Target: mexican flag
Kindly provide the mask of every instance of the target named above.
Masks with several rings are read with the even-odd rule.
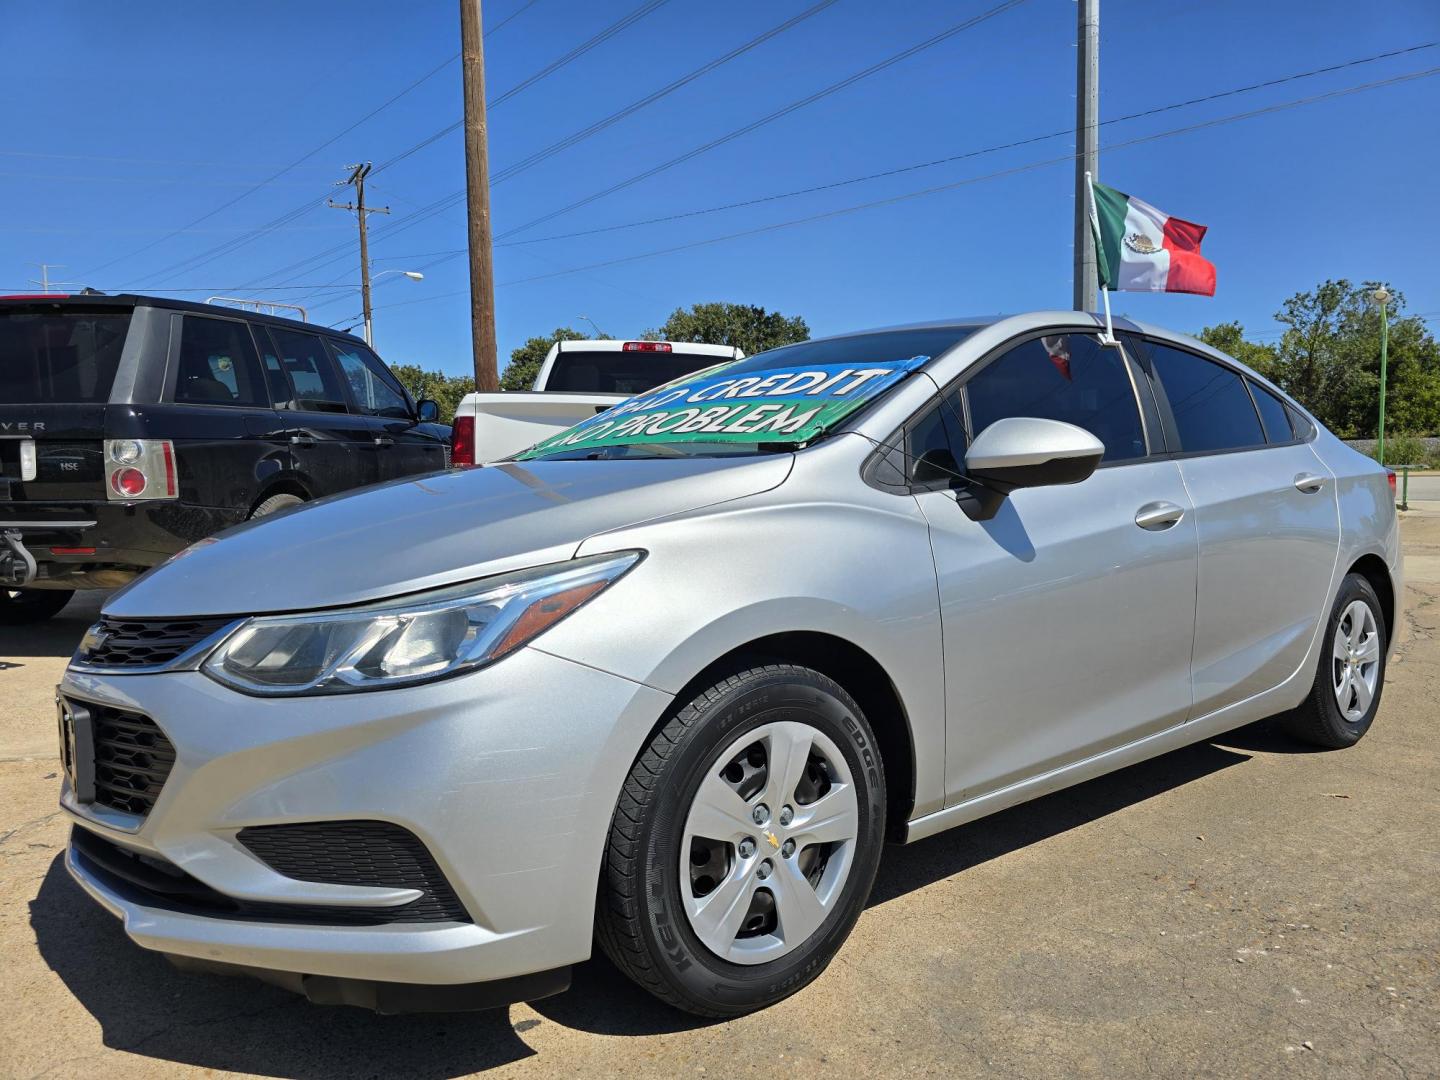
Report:
[[[1097,267],[1100,284],[1112,291],[1180,292],[1214,296],[1216,282],[1215,265],[1200,256],[1200,247],[1207,227],[1176,218],[1139,199],[1092,180],[1090,218],[1097,251]]]

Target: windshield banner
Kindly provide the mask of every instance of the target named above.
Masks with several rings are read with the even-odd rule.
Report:
[[[714,367],[626,401],[549,438],[516,456],[520,460],[571,450],[635,444],[718,442],[734,443],[807,442],[928,361],[930,356],[915,356],[908,359],[865,366],[850,364],[815,364],[764,369],[740,375],[726,375],[735,364]]]

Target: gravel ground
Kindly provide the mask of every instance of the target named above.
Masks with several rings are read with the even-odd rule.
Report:
[[[44,629],[0,632],[0,979],[8,1001],[0,1016],[0,1077],[173,1075],[193,1070],[284,1077],[454,1077],[490,1070],[509,1076],[859,1075],[1423,1077],[1440,1075],[1440,755],[1436,740],[1440,670],[1440,503],[1417,503],[1405,522],[1409,587],[1382,711],[1370,736],[1348,752],[1308,753],[1261,725],[1169,755],[885,855],[873,903],[829,972],[793,999],[756,1016],[712,1025],[663,1009],[598,959],[578,969],[574,990],[557,998],[485,1014],[384,1018],[351,1009],[322,1009],[258,983],[182,974],[126,941],[118,923],[73,888],[60,862],[66,828],[58,815],[51,689],[98,602],[81,600]]]

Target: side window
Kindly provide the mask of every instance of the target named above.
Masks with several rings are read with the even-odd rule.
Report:
[[[277,349],[264,326],[254,325],[252,329],[261,354],[261,364],[271,400],[276,408],[290,409],[295,407],[293,389],[282,365]]]
[[[1281,400],[1265,388],[1250,380],[1249,385],[1261,418],[1267,440],[1272,444],[1287,443],[1293,441],[1295,437],[1286,407]]]
[[[1104,463],[1124,461],[1145,457],[1147,450],[1138,404],[1125,361],[1116,348],[1101,346],[1092,334],[1064,333],[1038,338],[1017,346],[984,367],[966,383],[973,431],[978,434],[999,418],[1032,417],[1062,421],[1078,426],[1094,434],[1105,445]]]
[[[242,322],[187,314],[183,320],[177,372],[173,401],[177,403],[234,406],[269,407],[270,402],[259,373],[259,368],[248,326]]]
[[[964,431],[959,390],[952,390],[907,425],[905,432],[904,462],[907,474],[906,482],[924,483],[951,475],[958,476],[963,472],[962,464],[967,444]]]
[[[348,412],[344,391],[321,338],[313,334],[272,328],[271,336],[279,353],[279,361],[294,390],[293,407],[303,410],[337,412]]]
[[[391,383],[391,378],[377,357],[359,346],[331,341],[331,345],[343,373],[350,386],[353,398],[362,412],[383,417],[410,419],[411,414],[409,403],[399,388]]]
[[[1174,418],[1182,453],[1207,452],[1264,446],[1265,439],[1255,407],[1240,375],[1231,369],[1194,354],[1153,341],[1148,343],[1151,362]]]

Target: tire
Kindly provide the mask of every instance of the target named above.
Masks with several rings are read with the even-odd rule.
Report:
[[[303,504],[305,500],[293,494],[281,493],[269,497],[261,502],[254,508],[249,516],[250,521],[276,512]]]
[[[1378,710],[1383,690],[1388,648],[1388,635],[1381,604],[1371,584],[1362,576],[1351,573],[1343,581],[1325,628],[1315,680],[1309,695],[1299,707],[1281,718],[1280,726],[1297,740],[1319,747],[1337,749],[1353,746],[1369,729]],[[1371,659],[1349,666],[1347,645],[1353,646],[1357,624],[1362,624],[1357,656]],[[1346,667],[1350,667],[1350,682],[1345,683]],[[1342,696],[1349,703],[1342,709]]]
[[[28,625],[46,620],[57,614],[63,609],[74,594],[73,590],[40,589],[28,590],[0,589],[0,625]]]
[[[602,871],[596,937],[613,962],[639,985],[674,1007],[705,1017],[731,1018],[773,1004],[805,986],[822,972],[851,931],[870,893],[883,845],[886,803],[883,765],[871,728],[853,698],[830,678],[802,666],[771,664],[737,671],[675,708],[632,767],[614,814]],[[763,803],[769,812],[762,825],[754,823]],[[729,920],[713,917],[716,911],[732,912]],[[712,834],[729,830],[729,839],[714,839]],[[724,904],[698,911],[710,899]]]

